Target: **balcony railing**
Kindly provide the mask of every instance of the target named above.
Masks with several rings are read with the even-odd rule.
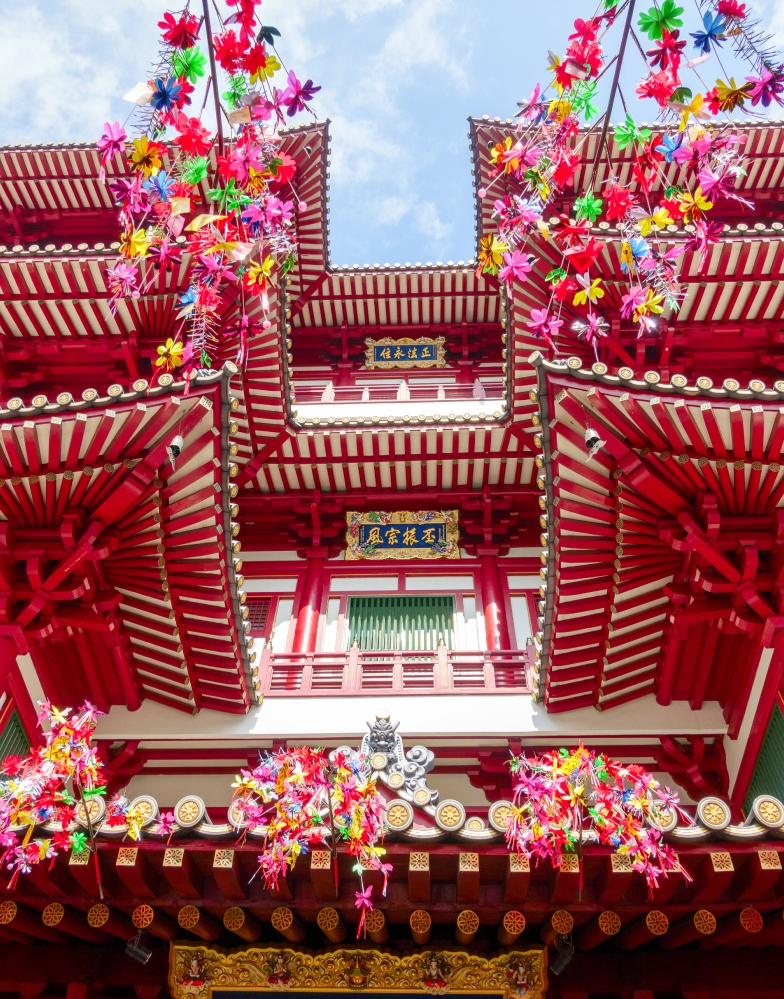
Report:
[[[533,650],[495,651],[473,651],[449,650],[442,646],[434,651],[381,652],[352,649],[344,653],[275,653],[267,647],[262,651],[259,671],[262,693],[266,696],[354,696],[381,692],[404,695],[430,693],[466,694],[489,693],[531,693],[530,676],[533,665]]]
[[[294,383],[297,404],[312,405],[319,403],[348,403],[410,401],[454,401],[481,400],[476,394],[473,383],[462,384],[448,383],[440,385],[434,381],[422,385],[412,381],[407,383],[408,395],[402,400],[399,395],[399,381],[392,385],[388,382],[375,385],[330,386],[326,391],[324,387],[303,383]],[[485,379],[482,383],[486,400],[501,400],[503,393],[503,381],[499,379]]]

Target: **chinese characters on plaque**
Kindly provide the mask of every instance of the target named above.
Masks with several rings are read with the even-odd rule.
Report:
[[[446,363],[445,358],[444,337],[432,338],[421,337],[417,339],[407,338],[394,339],[387,337],[380,340],[366,339],[366,368],[393,369],[444,367]]]
[[[460,558],[457,510],[444,511],[389,512],[348,512],[347,517],[347,542],[346,559],[352,560]]]

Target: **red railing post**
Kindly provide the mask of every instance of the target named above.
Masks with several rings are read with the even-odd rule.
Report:
[[[343,689],[350,692],[361,691],[361,682],[360,653],[357,645],[353,644],[349,650],[347,659],[347,663],[343,675]]]
[[[451,653],[443,643],[438,645],[434,666],[434,688],[438,690],[447,690],[453,687],[450,665],[450,659]]]
[[[272,650],[268,647],[264,647],[261,651],[258,670],[260,679],[262,693],[266,694],[270,692],[272,685],[272,676],[274,667],[271,662],[272,658]]]
[[[403,665],[402,654],[399,652],[395,652],[393,660],[393,666],[392,687],[393,691],[402,692],[404,688]]]
[[[485,691],[492,691],[496,690],[494,660],[495,657],[493,652],[485,652],[484,669],[484,685]],[[505,653],[497,653],[496,654],[502,655]]]
[[[310,693],[312,689],[314,669],[313,654],[308,654],[302,663],[302,669],[300,691]]]

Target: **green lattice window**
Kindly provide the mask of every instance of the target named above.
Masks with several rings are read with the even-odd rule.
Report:
[[[385,596],[350,596],[348,603],[348,647],[356,641],[362,651],[406,651],[435,650],[442,641],[450,649],[454,648],[454,627],[455,601],[452,595],[389,595]]]
[[[776,706],[773,711],[757,760],[744,804],[747,813],[755,797],[762,794],[770,794],[784,802],[784,713]]]
[[[30,745],[18,714],[15,710],[10,716],[0,735],[0,762],[9,756],[27,757]]]

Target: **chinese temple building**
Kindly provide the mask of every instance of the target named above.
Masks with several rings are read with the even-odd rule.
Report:
[[[677,261],[685,303],[652,334],[623,319],[611,245],[598,260],[610,330],[594,350],[564,326],[552,351],[525,326],[530,310],[547,304],[548,251],[511,297],[473,261],[336,267],[329,252],[329,136],[326,124],[283,129],[283,149],[296,163],[298,262],[271,300],[270,327],[251,337],[243,364],[230,336],[214,366],[185,381],[174,372],[154,378],[157,347],[173,330],[186,267],[162,273],[151,293],[108,310],[104,269],[116,255],[116,212],[91,143],[0,147],[0,759],[39,743],[36,702],[93,703],[102,713],[95,733],[109,788],[145,813],[141,839],[106,821],[103,798],[77,809],[75,824],[94,833],[98,852],[66,853],[14,880],[3,871],[0,901],[0,993],[32,999],[220,999],[233,990],[467,992],[517,996],[717,999],[784,996],[779,947],[784,947],[784,374],[783,126],[747,123],[746,173],[737,186],[757,207],[724,201],[712,213],[726,228],[704,262],[690,249]],[[628,859],[588,840],[559,867],[511,852],[504,837],[515,807],[510,757],[581,744],[647,770],[681,797],[661,831],[683,867],[650,890]],[[354,859],[338,845],[307,851],[272,891],[256,873],[264,831],[232,812],[232,781],[266,751],[304,745],[365,751],[386,807],[388,890],[371,869],[374,909],[357,909]],[[492,198],[479,198],[491,146],[515,131],[511,121],[471,119],[477,240],[492,229]],[[622,183],[634,188],[630,151],[612,147]],[[590,169],[599,138],[587,132],[583,159]],[[152,831],[162,813],[173,813],[168,836]],[[107,165],[110,180],[128,169],[117,155]],[[586,430],[602,442],[589,462]]]

